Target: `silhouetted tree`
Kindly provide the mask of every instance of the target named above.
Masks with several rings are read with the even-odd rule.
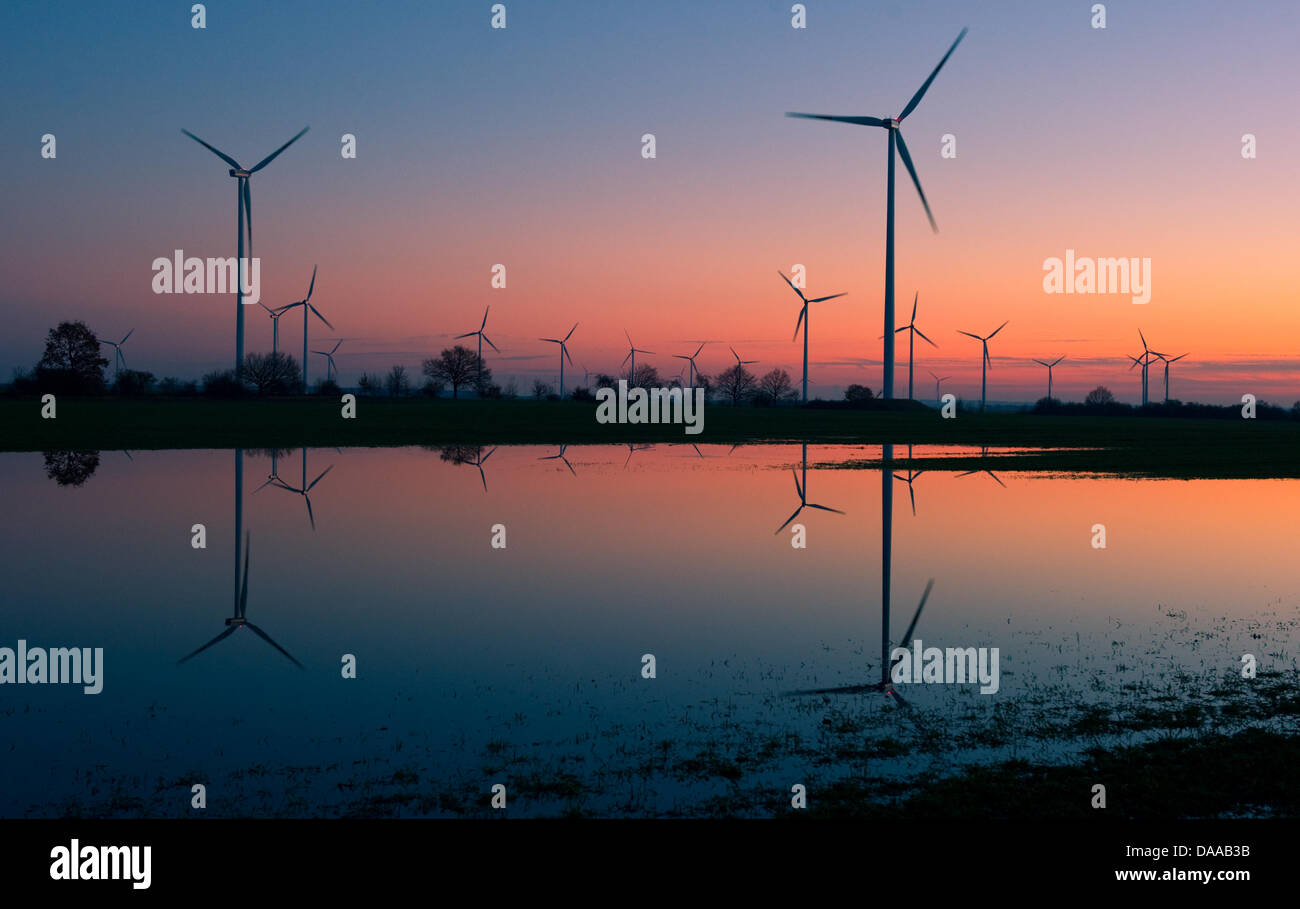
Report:
[[[155,383],[155,376],[150,372],[125,369],[118,373],[113,384],[113,389],[116,394],[123,396],[137,396],[149,393]]]
[[[383,379],[379,375],[372,373],[364,373],[359,377],[358,386],[360,393],[364,396],[372,396],[380,394],[383,387]]]
[[[533,384],[533,395],[536,399],[541,400],[549,397],[552,393],[551,386],[542,380],[535,380]]]
[[[253,386],[259,394],[290,394],[300,388],[302,380],[301,371],[297,362],[292,356],[284,353],[251,353],[245,356],[243,368],[243,379]]]
[[[757,385],[754,375],[745,369],[743,365],[737,364],[718,374],[715,380],[715,386],[718,392],[725,400],[729,400],[733,406],[748,400],[755,392]]]
[[[637,364],[635,377],[631,375],[629,366],[629,372],[619,377],[628,381],[628,388],[640,387],[645,388],[657,387],[662,384],[657,368],[650,364]]]
[[[846,389],[844,395],[844,399],[849,402],[855,403],[872,400],[873,395],[869,387],[859,384],[850,384]]]
[[[442,382],[432,379],[427,379],[422,388],[422,392],[426,397],[437,398],[441,396],[445,387]]]
[[[1104,386],[1099,386],[1089,392],[1084,401],[1085,405],[1097,407],[1101,407],[1113,404],[1115,400],[1111,391]]]
[[[791,378],[786,370],[779,368],[774,368],[759,381],[755,394],[755,400],[764,404],[773,405],[795,398],[795,392]]]
[[[422,371],[425,376],[436,380],[440,380],[451,386],[453,393],[453,398],[457,398],[459,389],[463,384],[478,383],[481,389],[491,382],[491,371],[480,363],[480,359],[475,351],[461,345],[457,345],[450,349],[444,349],[436,359],[428,359],[424,361]],[[482,378],[479,383],[480,369]]]
[[[65,321],[49,331],[43,355],[36,367],[36,378],[41,389],[66,394],[94,394],[104,392],[106,386],[103,372],[109,361],[101,355],[99,343],[94,333],[83,323]]]
[[[333,378],[317,379],[314,392],[317,395],[325,397],[338,397],[341,393],[341,388]]]
[[[202,379],[202,388],[203,394],[214,397],[238,397],[244,395],[247,390],[246,386],[236,378],[232,369],[224,371],[215,371],[204,375]]]
[[[45,469],[48,477],[55,480],[60,486],[80,486],[86,482],[98,466],[100,458],[98,451],[48,451],[43,453]]]
[[[399,365],[394,365],[385,378],[385,387],[389,395],[393,397],[401,397],[409,393],[410,387],[410,381],[407,375],[405,366]]]

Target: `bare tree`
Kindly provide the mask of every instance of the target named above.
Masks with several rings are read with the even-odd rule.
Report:
[[[551,386],[542,380],[535,380],[533,386],[533,395],[536,399],[541,400],[547,398],[552,392]]]
[[[1114,403],[1114,397],[1112,392],[1104,386],[1099,386],[1089,392],[1085,399],[1084,404],[1092,406],[1104,406]]]
[[[243,380],[254,387],[259,394],[288,394],[299,388],[301,381],[301,372],[297,362],[292,356],[279,352],[266,354],[250,353],[245,358],[243,366]]]
[[[385,387],[389,395],[393,397],[401,397],[409,393],[410,387],[410,381],[407,375],[405,366],[399,365],[394,365],[385,378]]]
[[[437,358],[424,360],[422,370],[424,375],[436,381],[444,382],[452,387],[453,398],[458,398],[458,391],[461,386],[478,380],[481,368],[482,385],[486,386],[491,380],[491,370],[481,366],[479,357],[474,351],[460,344],[450,349],[444,349]]]
[[[759,381],[757,390],[755,394],[756,399],[768,404],[776,404],[793,398],[795,394],[793,383],[787,371],[780,368],[774,368]]]
[[[755,377],[741,365],[737,364],[720,373],[714,380],[713,386],[720,395],[734,405],[738,405],[747,400],[754,394],[757,384]]]

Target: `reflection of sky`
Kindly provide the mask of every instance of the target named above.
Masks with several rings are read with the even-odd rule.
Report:
[[[487,493],[473,465],[453,465],[422,449],[311,450],[307,478],[337,464],[312,493],[318,529],[312,534],[301,498],[273,488],[251,494],[270,468],[266,456],[246,456],[244,525],[253,537],[247,615],[308,667],[301,673],[251,633],[237,633],[179,668],[174,661],[220,632],[232,606],[232,457],[230,451],[104,452],[97,472],[80,488],[62,488],[44,477],[40,454],[0,455],[0,493],[9,513],[0,531],[0,572],[6,579],[6,641],[105,648],[105,693],[90,698],[63,686],[8,688],[5,702],[44,710],[23,724],[35,737],[2,760],[35,762],[23,773],[37,773],[58,749],[113,741],[127,761],[193,762],[219,753],[230,761],[311,761],[314,744],[394,722],[415,723],[429,735],[475,734],[469,701],[447,695],[474,689],[506,715],[519,697],[541,704],[579,679],[612,689],[637,677],[641,653],[654,652],[660,660],[656,696],[691,699],[764,684],[753,677],[740,682],[714,665],[725,658],[781,668],[802,684],[874,678],[878,669],[880,541],[879,472],[810,468],[807,500],[845,510],[846,515],[804,511],[809,548],[796,552],[776,529],[799,503],[789,469],[798,459],[798,446],[702,446],[660,446],[631,455],[621,446],[567,448],[576,478],[545,447],[500,448],[486,461]],[[916,635],[928,644],[1000,646],[1003,670],[1023,671],[1048,655],[1017,649],[1018,636],[1032,630],[1046,642],[1156,623],[1167,611],[1239,619],[1295,601],[1286,515],[1294,512],[1300,484],[1286,480],[1181,482],[1053,479],[1001,472],[1005,490],[986,475],[923,474],[916,482],[916,518],[902,482],[894,484],[894,634],[904,626],[929,576],[937,582]],[[812,446],[810,465],[880,451]],[[360,679],[352,684],[337,677],[342,653],[357,655]],[[280,476],[298,486],[300,463],[297,452],[280,460]],[[207,524],[208,550],[190,549],[192,524]],[[490,549],[491,527],[506,525],[508,549]],[[1107,550],[1090,548],[1094,523],[1107,526]],[[1231,664],[1249,644],[1228,638],[1222,658]]]
[[[942,348],[918,351],[918,364],[954,378],[948,389],[969,399],[978,393],[979,349],[955,330],[983,332],[1011,319],[993,347],[992,400],[1038,397],[1044,376],[1028,358],[1071,357],[1055,375],[1058,393],[1076,399],[1101,381],[1130,401],[1138,388],[1124,372],[1140,326],[1162,351],[1193,354],[1176,367],[1174,396],[1218,400],[1289,395],[1297,360],[1282,341],[1300,330],[1291,265],[1297,232],[1284,204],[1300,187],[1286,150],[1300,146],[1292,74],[1294,5],[1159,0],[1112,9],[1107,30],[1089,29],[1089,5],[1010,1],[973,7],[955,0],[878,4],[831,0],[810,7],[807,31],[789,28],[789,3],[513,3],[507,31],[491,31],[484,3],[260,3],[238,0],[210,6],[206,32],[189,29],[187,8],[156,0],[119,7],[58,2],[7,2],[0,11],[0,49],[7,75],[0,139],[10,192],[0,223],[7,277],[0,291],[0,375],[35,362],[45,330],[58,318],[81,318],[113,338],[134,326],[129,365],[186,378],[229,365],[232,306],[208,298],[152,296],[148,263],[178,247],[198,256],[233,254],[234,187],[220,162],[179,134],[185,126],[249,165],[309,122],[313,131],[254,180],[255,241],[268,302],[298,300],[314,262],[323,265],[316,301],[349,340],[338,359],[344,382],[401,361],[411,367],[476,324],[489,301],[503,355],[503,374],[552,380],[554,356],[541,342],[581,319],[572,354],[595,371],[616,368],[626,327],[665,370],[689,338],[723,338],[763,364],[796,371],[801,348],[789,340],[797,310],[774,270],[805,263],[812,290],[851,295],[813,311],[814,393],[832,394],[849,381],[879,387],[885,145],[881,131],[783,119],[784,110],[880,115],[898,111],[964,24],[972,30],[907,125],[908,141],[942,232],[934,237],[901,169],[898,218],[899,311],[919,291],[922,327]],[[1155,295],[1145,307],[1118,297],[1045,297],[1040,263],[1070,248],[1082,255],[1151,257]],[[258,312],[248,325],[249,350],[270,344],[270,322]],[[714,344],[700,364],[710,374],[729,364],[725,348]],[[487,289],[491,264],[509,265],[508,290]],[[337,149],[345,131],[358,136],[358,159],[344,162]],[[39,159],[39,136],[58,136],[58,160]],[[640,136],[657,134],[658,159],[641,161]],[[1242,133],[1258,135],[1258,160],[1240,158]],[[957,158],[939,158],[940,138],[957,136]]]

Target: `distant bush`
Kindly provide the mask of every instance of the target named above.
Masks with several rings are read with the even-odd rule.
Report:
[[[427,379],[421,390],[426,397],[435,398],[441,397],[445,388],[444,384],[433,379]]]
[[[151,391],[156,381],[154,375],[149,372],[126,369],[119,372],[113,384],[113,391],[120,396],[139,396],[147,394]]]
[[[495,384],[491,384],[484,388],[481,396],[486,399],[501,399],[503,396],[502,386]]]
[[[869,388],[860,384],[850,384],[846,389],[844,395],[844,400],[853,403],[872,400],[873,394]]]
[[[314,387],[314,394],[322,396],[338,397],[341,393],[341,388],[334,379],[323,379],[317,381]]]
[[[247,393],[247,389],[235,376],[233,369],[224,371],[215,371],[204,375],[201,381],[202,393],[207,396],[221,398],[234,398],[243,396]]]
[[[193,380],[185,381],[175,377],[166,377],[157,384],[157,393],[164,395],[191,396],[198,394],[198,384]]]
[[[594,396],[590,390],[584,387],[576,387],[570,396],[571,400],[583,402],[591,402],[595,400]]]

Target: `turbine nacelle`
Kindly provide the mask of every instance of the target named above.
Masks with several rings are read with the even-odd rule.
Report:
[[[251,171],[243,169],[232,169],[229,170],[229,175],[234,178],[248,178],[252,176]]]
[[[901,125],[901,120],[897,118],[884,118],[884,123],[882,124],[884,128],[898,130]]]

